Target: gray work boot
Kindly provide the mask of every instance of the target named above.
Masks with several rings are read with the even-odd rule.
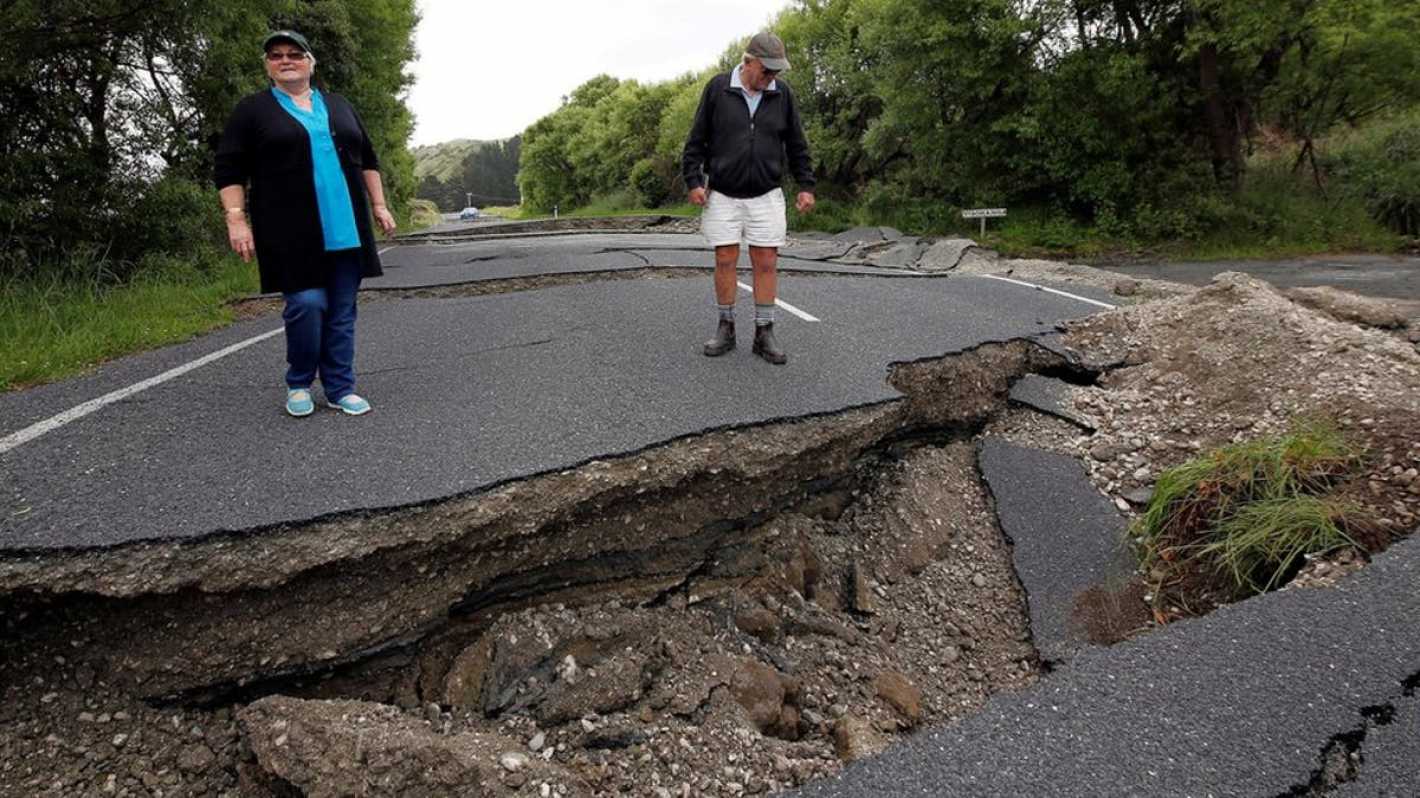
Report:
[[[761,325],[756,325],[752,352],[772,364],[781,365],[787,363],[787,356],[779,347],[773,333],[773,323]]]
[[[704,344],[703,353],[709,357],[716,357],[724,354],[734,349],[736,345],[734,321],[721,318],[714,336]]]

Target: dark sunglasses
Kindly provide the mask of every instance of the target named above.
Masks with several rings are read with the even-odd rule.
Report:
[[[305,60],[307,56],[306,52],[296,51],[268,51],[265,55],[267,61],[277,62],[282,60],[299,61]]]

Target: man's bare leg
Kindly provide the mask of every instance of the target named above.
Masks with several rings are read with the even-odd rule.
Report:
[[[755,337],[753,352],[772,364],[781,365],[787,361],[787,357],[777,344],[773,332],[774,312],[777,295],[777,248],[750,246],[749,251],[753,272],[753,289],[755,304]]]
[[[737,274],[736,269],[739,256],[739,245],[715,246],[715,260],[714,283],[717,303],[722,307],[735,305],[737,293]]]
[[[735,348],[735,340],[733,311],[737,293],[737,277],[736,268],[739,255],[739,245],[716,246],[715,258],[714,284],[717,304],[719,309],[719,320],[715,336],[704,344],[703,350],[704,354],[712,357],[722,355]]]

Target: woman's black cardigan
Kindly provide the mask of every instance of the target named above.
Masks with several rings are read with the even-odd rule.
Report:
[[[232,185],[246,185],[262,292],[293,292],[326,285],[324,236],[315,192],[310,138],[302,124],[284,110],[270,89],[246,96],[237,105],[227,123],[216,152],[214,176],[217,189]],[[348,101],[336,94],[323,93],[335,145],[350,194],[361,245],[362,277],[382,275],[374,238],[362,171],[378,169],[378,162],[366,130]]]

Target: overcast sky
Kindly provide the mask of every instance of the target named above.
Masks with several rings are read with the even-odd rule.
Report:
[[[711,65],[731,42],[760,31],[788,0],[504,0],[418,0],[422,17],[415,35],[419,58],[411,67],[416,80],[410,91],[409,105],[417,120],[412,143],[419,146],[458,138],[495,139],[511,137],[559,106],[562,97],[598,73],[648,82],[662,80]]]

